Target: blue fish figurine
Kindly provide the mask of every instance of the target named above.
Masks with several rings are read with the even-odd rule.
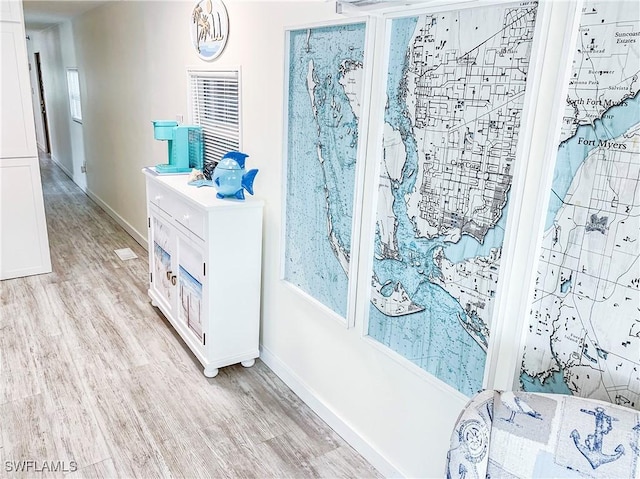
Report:
[[[258,169],[253,169],[245,172],[245,161],[248,155],[244,153],[236,151],[232,151],[225,154],[214,170],[212,176],[213,183],[218,191],[216,195],[217,198],[234,198],[240,200],[244,200],[244,189],[253,196],[253,184],[255,177],[258,173]]]

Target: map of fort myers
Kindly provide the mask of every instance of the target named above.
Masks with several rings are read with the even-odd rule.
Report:
[[[600,399],[640,409],[640,56],[640,9],[635,2],[600,1],[584,3],[571,75],[542,248],[537,270],[537,279],[520,378],[522,387],[529,391],[561,392]]]
[[[387,100],[378,201],[369,326],[369,335],[469,397],[481,389],[499,270],[509,196],[519,135],[537,8],[537,2],[519,2],[393,19],[391,29],[387,75]]]

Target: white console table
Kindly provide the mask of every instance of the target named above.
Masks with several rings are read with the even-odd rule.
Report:
[[[153,167],[142,169],[146,179],[147,209],[148,213],[149,295],[153,305],[160,309],[204,367],[204,376],[215,377],[220,367],[240,363],[246,367],[252,366],[258,356],[260,307],[262,228],[263,201],[251,198],[245,200],[217,199],[215,188],[188,186],[188,175],[158,175]]]

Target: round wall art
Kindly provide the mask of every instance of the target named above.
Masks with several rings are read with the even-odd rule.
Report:
[[[195,4],[191,17],[191,33],[192,43],[196,51],[201,58],[208,61],[213,60],[221,54],[225,47],[229,32],[229,25],[227,11],[225,6],[221,0],[199,0]]]

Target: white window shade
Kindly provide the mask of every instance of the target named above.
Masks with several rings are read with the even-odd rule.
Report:
[[[240,150],[240,106],[239,71],[214,71],[188,70],[191,107],[191,123],[202,126],[204,147],[204,161],[217,163],[227,151]]]

